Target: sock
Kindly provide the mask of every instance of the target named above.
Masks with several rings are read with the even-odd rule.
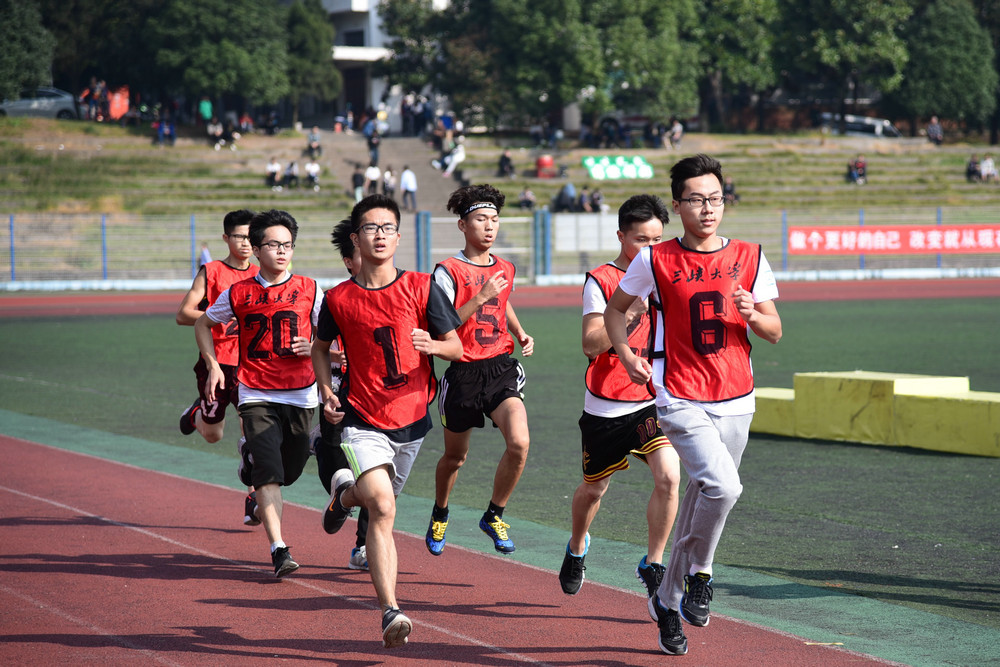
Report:
[[[286,547],[286,545],[283,541],[279,540],[271,544],[271,551],[272,555],[278,548]]]
[[[437,521],[447,521],[449,516],[449,511],[447,506],[443,508],[440,507],[435,503],[432,510],[432,518]]]
[[[712,576],[712,565],[703,566],[703,565],[692,564],[690,568],[689,574],[693,576],[699,573],[707,574],[710,579]]]
[[[585,536],[585,544],[584,549],[582,554],[576,554],[572,552],[568,543],[566,549],[567,553],[574,557],[585,557],[589,549],[590,537],[588,532]]]
[[[498,518],[502,518],[504,506],[499,506],[494,503],[490,501],[488,508],[485,514],[488,520],[493,517]]]

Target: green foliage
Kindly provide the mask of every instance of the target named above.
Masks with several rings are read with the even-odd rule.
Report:
[[[935,0],[911,18],[903,32],[910,55],[902,85],[889,99],[893,107],[910,117],[927,117],[934,114],[953,119],[970,119],[977,122],[985,121],[997,106],[998,76],[994,66],[994,51],[987,28],[980,25],[970,0]]]
[[[791,71],[813,76],[819,76],[845,87],[849,80],[870,83],[887,93],[900,85],[908,55],[901,31],[912,10],[907,0],[779,0],[782,27],[778,41],[781,66]]]
[[[35,2],[20,2],[16,0],[1,0],[0,5],[0,43],[4,44],[0,52],[0,98],[16,98],[22,88],[50,83],[50,70],[56,40],[43,26],[39,8]]]
[[[318,0],[297,0],[288,8],[288,69],[289,91],[297,110],[297,100],[304,95],[312,95],[322,100],[332,100],[339,94],[342,82],[340,73],[334,65],[331,52],[335,36],[335,30]]]
[[[375,64],[374,74],[388,78],[391,84],[397,84],[407,91],[419,92],[428,84],[435,85],[440,63],[439,37],[436,26],[440,21],[440,16],[433,8],[430,0],[384,0],[379,6],[379,16],[384,26],[391,27],[392,36],[388,45],[393,54],[389,59]]]
[[[242,95],[252,100],[267,103],[276,102],[289,92],[288,57],[283,11],[274,1],[258,2],[249,0],[170,0],[158,15],[150,19],[148,27],[149,46],[165,87],[217,96],[229,93]]]

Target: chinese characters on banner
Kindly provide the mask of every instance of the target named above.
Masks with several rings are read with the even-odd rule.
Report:
[[[970,224],[965,225],[930,226],[902,225],[880,225],[849,227],[841,226],[796,226],[788,228],[788,253],[800,255],[875,254],[933,254],[970,253],[1000,253],[1000,224]]]

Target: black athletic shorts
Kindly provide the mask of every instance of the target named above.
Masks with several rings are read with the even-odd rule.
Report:
[[[300,476],[310,455],[309,436],[314,408],[304,408],[278,403],[255,403],[238,406],[247,444],[253,457],[253,464],[251,472],[252,486],[258,487],[268,484],[290,485]]]
[[[579,421],[582,443],[584,482],[593,483],[629,467],[628,456],[632,455],[645,462],[645,455],[662,447],[672,446],[659,427],[655,405],[650,405],[632,413],[619,417],[600,417],[584,412]]]
[[[208,401],[205,394],[205,387],[208,377],[208,371],[207,364],[200,355],[193,369],[196,375],[199,395],[201,401],[202,419],[205,423],[214,424],[222,422],[225,418],[226,410],[230,404],[238,405],[238,393],[237,366],[219,364],[224,374],[225,384],[225,390],[216,393],[216,401],[212,402]]]
[[[526,382],[523,368],[518,361],[505,354],[480,361],[464,362],[453,362],[446,371],[441,381],[438,405],[442,426],[450,431],[459,433],[474,428],[482,428],[485,424],[485,417],[491,415],[504,400],[515,397],[523,401],[523,390]]]

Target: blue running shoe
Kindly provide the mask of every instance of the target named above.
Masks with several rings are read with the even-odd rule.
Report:
[[[479,526],[481,530],[485,533],[493,540],[496,551],[506,554],[515,552],[515,544],[508,538],[507,530],[510,526],[504,522],[500,517],[493,517],[492,521],[488,523],[485,515],[481,520]]]
[[[448,520],[438,521],[432,516],[426,535],[425,541],[428,549],[431,554],[436,556],[441,555],[446,543],[445,534],[448,524]]]

